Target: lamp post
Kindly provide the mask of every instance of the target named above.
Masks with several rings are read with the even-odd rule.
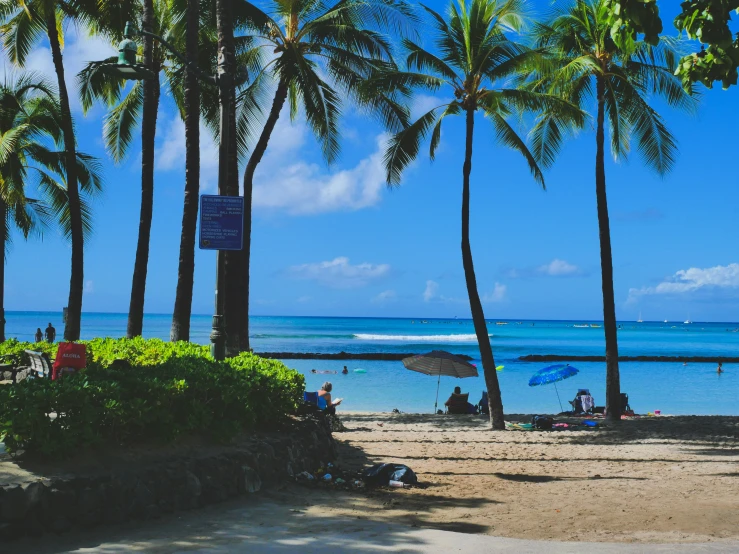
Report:
[[[222,47],[218,55],[217,75],[213,76],[204,72],[193,62],[180,53],[172,44],[162,37],[145,30],[138,30],[128,21],[124,31],[124,39],[120,42],[117,62],[107,61],[98,64],[98,70],[117,77],[130,80],[141,80],[158,78],[156,74],[137,61],[136,56],[138,48],[133,39],[136,36],[147,36],[159,42],[179,60],[199,79],[219,87],[220,125],[218,187],[219,196],[226,193],[228,182],[228,150],[230,130],[228,119],[231,107],[229,90],[233,81],[231,73],[231,54]],[[225,357],[225,333],[223,317],[224,297],[224,267],[225,257],[221,250],[216,250],[216,261],[215,306],[210,337],[211,345],[211,353],[214,359],[222,361]]]

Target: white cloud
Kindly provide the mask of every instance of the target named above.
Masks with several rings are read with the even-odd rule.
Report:
[[[358,288],[387,276],[391,267],[387,264],[377,264],[363,263],[351,266],[347,257],[338,257],[333,260],[316,263],[310,263],[289,267],[289,273],[296,278],[312,280],[333,288]]]
[[[94,293],[94,282],[91,280],[87,280],[84,285],[84,293],[86,294],[90,294]]]
[[[717,266],[705,269],[695,268],[677,271],[674,275],[653,287],[630,288],[628,301],[635,301],[638,297],[648,295],[669,295],[684,294],[696,291],[700,289],[732,289],[739,288],[739,263],[733,263],[726,266]]]
[[[424,301],[429,302],[434,299],[437,295],[439,286],[436,282],[431,280],[427,280],[426,284],[426,288],[423,294]]]
[[[429,95],[420,94],[415,96],[411,107],[411,112],[413,120],[417,119],[436,107],[441,106],[449,102],[449,99],[444,99],[440,97]]]
[[[549,263],[538,267],[536,271],[541,274],[552,276],[567,276],[576,274],[580,271],[578,267],[560,259],[554,259]]]
[[[342,211],[353,211],[373,206],[380,202],[382,189],[385,185],[385,174],[383,164],[383,146],[386,139],[384,135],[377,137],[375,151],[367,157],[362,159],[351,169],[328,170],[316,163],[309,163],[300,159],[298,151],[302,144],[301,133],[302,125],[296,125],[296,137],[284,130],[271,138],[267,159],[259,167],[255,176],[253,195],[254,208],[283,211],[293,215],[303,215]],[[285,143],[279,137],[290,137]]]
[[[387,290],[382,292],[375,296],[372,300],[373,303],[383,303],[394,300],[396,297],[396,292],[393,290]]]
[[[65,38],[65,46],[62,54],[65,73],[65,80],[69,93],[71,109],[76,112],[81,111],[81,106],[77,92],[76,78],[79,71],[90,61],[99,61],[117,54],[116,48],[109,41],[99,37],[90,37],[83,33],[81,36],[75,26],[68,26]],[[23,71],[30,71],[38,73],[56,85],[56,74],[52,59],[51,53],[46,40],[42,40],[27,56]],[[3,73],[19,71],[7,60],[7,56],[3,56],[0,64]]]
[[[184,168],[186,156],[185,124],[179,116],[175,115],[173,119],[158,123],[158,133],[160,137],[159,145],[155,154],[155,163],[156,169],[161,171],[180,170]],[[218,171],[218,148],[213,139],[211,132],[201,122],[200,129],[200,188],[202,193],[217,193]]]
[[[501,302],[506,299],[507,290],[507,286],[496,282],[493,291],[487,294],[483,295],[481,301],[487,303],[494,303]]]

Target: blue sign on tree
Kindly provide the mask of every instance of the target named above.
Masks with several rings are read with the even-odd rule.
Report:
[[[239,196],[201,195],[200,200],[200,248],[212,250],[241,250],[243,246],[243,232],[244,198]]]

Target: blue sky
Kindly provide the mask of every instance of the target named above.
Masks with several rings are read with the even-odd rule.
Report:
[[[463,125],[461,118],[447,122],[435,163],[423,156],[406,173],[401,188],[390,191],[385,188],[381,160],[382,129],[353,110],[345,109],[343,154],[335,165],[327,168],[309,131],[301,122],[291,127],[284,112],[256,178],[252,262],[252,312],[256,315],[307,315],[465,317],[469,314],[459,248]],[[739,193],[736,163],[739,89],[705,91],[697,115],[663,112],[681,147],[675,169],[663,180],[644,168],[636,155],[626,163],[607,162],[618,319],[635,320],[640,311],[645,320],[733,321],[739,304],[739,270],[736,241]],[[546,174],[547,192],[537,186],[520,156],[496,144],[492,128],[479,117],[476,128],[472,180],[471,236],[478,283],[487,318],[598,319],[602,317],[599,252],[594,183],[594,133],[588,130],[567,144],[556,166]],[[73,100],[80,149],[104,159],[107,191],[94,203],[96,231],[86,246],[84,311],[126,312],[128,307],[140,204],[140,143],[135,143],[128,158],[116,167],[105,154],[102,143],[102,107],[82,117],[77,99]],[[174,304],[184,181],[184,129],[169,98],[163,98],[158,124],[154,217],[146,299],[147,313],[171,313]],[[52,230],[42,240],[16,241],[7,261],[6,306],[8,310],[61,310],[68,298],[69,246]],[[70,29],[65,55],[69,85],[84,61],[103,58],[114,49],[98,40],[80,38]],[[215,254],[197,251],[193,313],[212,312]],[[215,148],[209,138],[203,141],[203,192],[213,194],[217,175]],[[28,66],[54,78],[46,44],[40,44]],[[673,32],[674,3],[662,1],[661,6],[666,32]],[[434,97],[419,97],[415,109],[434,106]],[[532,4],[543,11],[549,3],[540,1]],[[431,0],[430,4],[442,10],[446,3]]]

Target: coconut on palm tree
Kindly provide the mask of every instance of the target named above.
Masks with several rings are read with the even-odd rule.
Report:
[[[276,84],[266,122],[251,152],[243,177],[245,206],[239,337],[242,350],[249,350],[249,273],[252,193],[255,172],[265,153],[271,136],[285,103],[289,104],[291,118],[304,117],[320,144],[324,158],[330,163],[337,159],[340,151],[339,117],[345,97],[379,117],[384,125],[393,132],[399,130],[406,121],[407,112],[401,105],[380,90],[374,95],[363,94],[362,83],[379,70],[393,67],[390,43],[378,30],[390,27],[401,30],[406,22],[413,19],[412,12],[401,0],[341,0],[333,4],[309,0],[272,0],[269,14],[248,2],[236,1],[246,18],[243,29],[256,37],[259,43],[253,48],[272,56],[240,96],[243,121],[253,122],[260,101],[269,94],[270,86]]]
[[[411,40],[403,40],[403,46],[408,52],[406,72],[384,75],[375,80],[383,89],[394,84],[406,95],[413,88],[435,91],[444,90],[454,99],[442,101],[392,138],[385,156],[388,185],[394,186],[400,183],[403,170],[418,156],[421,141],[430,133],[430,157],[433,161],[441,136],[442,123],[450,116],[463,116],[465,123],[465,145],[462,175],[462,218],[461,241],[462,259],[471,312],[488,390],[491,424],[494,429],[504,429],[503,405],[495,367],[495,361],[476,281],[469,235],[470,203],[470,183],[472,168],[475,116],[481,114],[491,123],[499,143],[523,154],[536,181],[543,186],[544,178],[534,156],[509,120],[514,116],[547,108],[564,118],[582,119],[581,113],[566,102],[545,94],[507,87],[508,82],[519,74],[539,54],[512,40],[508,35],[521,32],[524,22],[523,3],[517,0],[469,0],[450,5],[446,18],[427,7],[435,33],[433,39],[434,51],[427,50]]]
[[[538,47],[549,54],[542,70],[531,82],[531,89],[560,95],[595,116],[596,125],[595,187],[599,230],[605,341],[606,345],[606,405],[608,418],[620,421],[621,407],[616,314],[613,283],[613,271],[609,216],[607,203],[605,158],[606,120],[609,126],[611,152],[615,159],[624,159],[633,145],[646,165],[662,176],[674,166],[677,149],[676,141],[653,106],[653,99],[658,99],[671,107],[690,110],[694,105],[693,100],[681,87],[680,81],[673,73],[676,57],[669,45],[663,41],[656,46],[633,40],[614,40],[611,34],[609,3],[605,0],[575,0],[568,6],[561,6],[548,22],[537,26],[535,32]],[[552,162],[564,134],[559,132],[551,114],[544,113],[533,130],[534,151],[538,158],[547,164]]]
[[[57,151],[55,147],[64,145],[60,130],[61,110],[50,85],[37,75],[27,74],[17,78],[7,77],[0,85],[0,342],[5,341],[4,299],[5,257],[12,242],[12,232],[15,227],[25,239],[33,232],[40,233],[52,223],[57,222],[66,236],[71,234],[69,204],[65,182],[66,157],[63,151]],[[77,152],[76,171],[83,192],[95,192],[101,188],[100,166],[94,158]],[[89,208],[81,201],[83,232],[88,233],[91,227]],[[29,194],[38,195],[40,199],[32,198]]]

